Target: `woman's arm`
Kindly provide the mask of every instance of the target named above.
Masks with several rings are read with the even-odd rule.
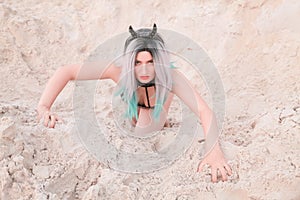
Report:
[[[103,68],[99,67],[99,62],[98,64],[94,63],[87,63],[83,65],[66,65],[61,67],[57,69],[53,76],[51,77],[46,86],[38,104],[37,110],[38,112],[38,122],[42,117],[44,121],[44,126],[54,128],[55,124],[58,119],[56,115],[50,113],[50,109],[55,100],[59,94],[66,85],[70,80],[84,80],[107,79],[111,79],[116,82],[120,73],[120,69],[113,64],[106,68],[102,67]]]
[[[212,111],[206,103],[201,97],[197,91],[193,88],[187,78],[181,73],[178,70],[174,69],[172,71],[173,85],[172,92],[180,98],[196,115],[200,120],[202,123],[203,128],[205,136],[206,139],[208,134],[209,130],[216,132],[217,131],[216,129],[212,130],[216,124],[212,124],[213,120],[212,120],[214,115]]]
[[[221,149],[218,142],[218,138],[219,132],[215,116],[213,112],[195,89],[191,85],[187,78],[183,74],[178,71],[174,69],[172,71],[173,85],[172,92],[180,98],[196,115],[200,120],[202,124],[205,136],[206,144],[206,151],[207,155],[199,165],[198,171],[201,171],[204,164],[208,164],[211,165],[212,175],[212,181],[215,182],[217,181],[217,175],[218,171],[220,172],[224,181],[227,180],[227,174],[231,175],[231,170],[224,157]]]

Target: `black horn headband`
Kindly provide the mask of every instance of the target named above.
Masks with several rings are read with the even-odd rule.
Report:
[[[129,31],[134,39],[135,38],[137,37],[137,34],[133,29],[131,25],[129,27]]]
[[[152,38],[156,35],[157,31],[157,27],[155,23],[154,22],[153,28],[150,34],[147,36],[146,37]],[[129,29],[129,31],[133,38],[135,38],[139,37],[137,33],[133,30],[132,26],[130,24]]]

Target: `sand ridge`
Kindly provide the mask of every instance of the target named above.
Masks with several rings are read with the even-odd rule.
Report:
[[[0,63],[1,67],[0,110],[0,199],[185,199],[299,199],[300,173],[299,143],[300,121],[300,104],[299,100],[300,82],[300,53],[300,26],[295,20],[299,19],[300,3],[295,0],[257,0],[245,2],[237,1],[158,1],[149,2],[137,1],[110,2],[106,1],[41,1],[29,0],[27,1],[0,1]],[[226,93],[226,117],[221,137],[224,150],[235,173],[227,182],[211,183],[208,168],[202,173],[196,173],[197,164],[201,158],[201,142],[196,141],[182,157],[169,167],[153,173],[141,174],[129,174],[115,171],[98,161],[86,151],[77,136],[72,106],[74,83],[69,83],[57,99],[52,109],[65,120],[53,130],[44,128],[41,124],[36,124],[35,111],[38,101],[47,81],[59,66],[74,63],[82,63],[98,45],[112,36],[127,30],[129,23],[136,27],[151,27],[154,22],[160,27],[180,32],[193,39],[205,49],[218,68]],[[209,101],[209,97],[198,75],[189,73],[189,78]],[[99,120],[112,117],[112,112],[99,98]],[[112,81],[103,81],[99,94],[109,95],[113,86]],[[122,141],[114,136],[113,143],[122,147]],[[175,127],[181,126],[177,123],[175,113],[172,119]],[[107,121],[107,129],[114,129]],[[165,135],[161,138],[167,140],[169,136]],[[163,144],[155,143],[158,147]]]

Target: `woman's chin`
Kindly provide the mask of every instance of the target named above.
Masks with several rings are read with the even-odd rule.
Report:
[[[139,82],[145,84],[151,82],[148,80],[139,80]]]
[[[140,80],[138,81],[142,83],[146,83],[150,82],[150,77],[146,77],[148,78],[141,78],[137,79]]]

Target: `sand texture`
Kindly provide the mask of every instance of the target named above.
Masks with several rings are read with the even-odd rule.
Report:
[[[300,200],[300,39],[300,0],[281,0],[215,1],[179,0],[153,1],[43,0],[0,0],[0,179],[0,200],[21,199],[81,199],[85,200],[92,199],[155,199],[174,200],[223,199],[238,200],[242,199],[265,200],[277,199]],[[210,183],[209,168],[200,173],[195,172],[201,157],[202,142],[198,137],[188,150],[173,164],[168,167],[152,173],[133,174],[116,171],[94,158],[85,148],[78,137],[73,108],[74,81],[69,83],[55,101],[52,110],[65,120],[54,129],[48,129],[36,123],[36,109],[39,99],[48,80],[60,66],[75,63],[83,63],[101,43],[116,35],[126,32],[130,24],[136,28],[152,26],[154,22],[161,28],[172,30],[188,36],[204,49],[215,64],[222,80],[226,96],[226,113],[221,140],[227,158],[234,172],[227,182]],[[158,149],[166,145],[180,127],[179,118],[178,99],[173,102],[169,118],[173,127],[165,129],[161,137],[152,140],[150,145],[136,142],[136,140],[125,139],[114,134],[113,111],[109,104],[114,84],[110,79],[98,82],[96,111],[97,119],[110,134],[106,136],[113,145],[132,151],[143,148]],[[188,70],[183,66],[178,66],[199,90],[205,100],[210,101],[209,93],[200,75]]]

